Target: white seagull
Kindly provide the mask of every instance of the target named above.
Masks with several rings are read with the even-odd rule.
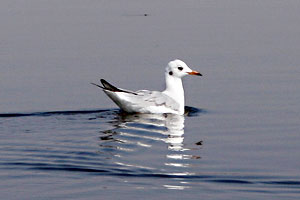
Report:
[[[177,59],[169,62],[165,70],[166,89],[162,92],[157,91],[141,90],[135,91],[135,92],[115,87],[103,79],[100,80],[103,86],[93,83],[92,84],[102,88],[105,93],[124,111],[130,113],[170,113],[182,115],[184,114],[184,91],[181,78],[187,75],[193,75],[202,76],[199,72],[191,70],[183,61]]]

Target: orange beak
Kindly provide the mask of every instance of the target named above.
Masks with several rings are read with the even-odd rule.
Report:
[[[202,74],[196,71],[191,71],[193,72],[188,72],[189,75],[193,75],[202,76]]]

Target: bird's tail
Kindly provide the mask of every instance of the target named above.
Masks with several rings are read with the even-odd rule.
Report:
[[[105,80],[104,79],[100,79],[100,83],[101,82],[103,86],[97,85],[99,84],[91,83],[92,84],[104,90],[106,90],[114,92],[121,92],[130,93],[136,95],[138,95],[135,92],[124,90],[116,87],[112,85]]]

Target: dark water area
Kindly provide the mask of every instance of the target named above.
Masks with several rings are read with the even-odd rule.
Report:
[[[291,0],[285,1],[234,1],[149,1],[63,0],[39,1],[35,0],[19,1],[0,1],[0,199],[161,199],[165,198],[180,199],[300,199],[300,100],[300,25],[300,2]],[[113,102],[98,88],[89,84],[103,78],[124,89],[137,90],[141,89],[164,90],[164,69],[168,62],[176,58],[184,60],[192,69],[202,72],[203,77],[187,77],[183,79],[187,113],[183,116],[165,114],[157,115],[127,114],[119,110]]]

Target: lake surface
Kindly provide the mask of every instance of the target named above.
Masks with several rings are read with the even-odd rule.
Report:
[[[300,42],[300,1],[183,1],[121,1],[91,0],[11,1],[5,0],[0,2],[0,187],[0,196],[4,199],[154,199],[162,198],[189,199],[300,199],[300,194]],[[204,77],[184,77],[184,83],[188,115],[183,116],[171,115],[148,115],[128,114],[121,112],[107,96],[89,82],[98,82],[101,77],[120,87],[135,90],[141,89],[164,90],[164,69],[168,62],[177,58],[182,59],[193,69],[201,72]]]

